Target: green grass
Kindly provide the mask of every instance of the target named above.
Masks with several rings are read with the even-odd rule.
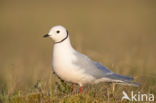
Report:
[[[155,65],[156,57],[156,28],[156,20],[155,22],[156,14],[156,2],[144,0],[135,2],[135,1],[95,1],[78,1],[76,2],[71,0],[67,1],[24,1],[19,0],[13,1],[6,0],[4,1],[0,1],[0,12],[1,16],[0,21],[0,74],[0,103],[74,103],[96,103],[115,102],[117,103],[121,101],[122,93],[124,89],[129,95],[131,91],[145,93],[151,93],[156,94],[156,63]],[[78,91],[78,86],[76,93],[72,94],[72,84],[60,81],[52,72],[51,61],[51,55],[53,42],[49,39],[43,39],[42,36],[48,32],[51,27],[59,24],[65,26],[68,30],[73,47],[77,50],[87,55],[95,61],[99,61],[114,72],[121,74],[135,77],[135,81],[139,82],[141,86],[137,88],[128,86],[116,85],[115,93],[112,90],[112,84],[102,83],[95,85],[88,85],[84,86],[82,95]],[[126,103],[127,101],[122,101]]]

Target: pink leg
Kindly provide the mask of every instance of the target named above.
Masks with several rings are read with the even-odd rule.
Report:
[[[79,89],[80,93],[82,93],[82,89],[81,85]]]
[[[73,88],[72,93],[75,93],[76,89],[76,85],[74,84],[73,83]]]

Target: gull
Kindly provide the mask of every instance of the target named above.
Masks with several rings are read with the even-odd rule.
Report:
[[[125,85],[128,85],[137,86],[137,84],[133,82],[131,82],[133,79],[133,77],[125,76],[118,74],[115,73],[110,70],[106,67],[101,64],[102,63],[96,62],[94,61],[85,55],[75,50],[72,46],[70,42],[69,34],[66,28],[60,25],[58,25],[51,28],[48,34],[46,34],[42,37],[50,37],[54,42],[52,58],[52,64],[53,72],[61,79],[65,81],[70,82],[74,84],[78,84],[80,87],[79,89],[81,94],[82,90],[82,87],[86,84],[96,84],[100,82],[108,82],[117,83]]]

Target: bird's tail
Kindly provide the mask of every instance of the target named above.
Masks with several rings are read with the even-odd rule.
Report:
[[[119,84],[129,86],[139,87],[141,85],[139,83],[135,82],[117,82],[117,84]]]
[[[108,75],[106,76],[109,78],[114,80],[118,80],[127,81],[131,81],[135,79],[133,77],[125,76],[113,73],[114,74]]]
[[[107,78],[111,79],[112,81],[118,83],[116,84],[120,84],[125,85],[138,87],[139,85],[139,83],[133,82],[131,81],[135,79],[133,77],[125,76],[113,73],[113,74],[107,76]]]

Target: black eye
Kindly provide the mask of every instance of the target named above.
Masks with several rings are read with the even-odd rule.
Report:
[[[56,33],[60,33],[59,29],[58,31],[57,29]]]

